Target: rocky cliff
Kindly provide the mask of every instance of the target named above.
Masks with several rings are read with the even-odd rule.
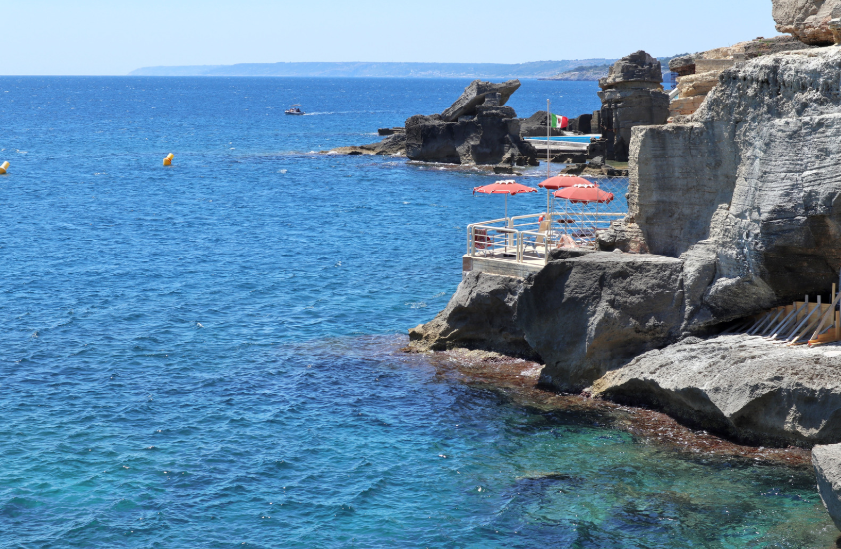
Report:
[[[641,403],[652,402],[679,410],[726,433],[749,440],[764,434],[768,440],[804,444],[841,438],[841,433],[827,417],[827,427],[807,427],[826,410],[806,413],[803,403],[820,396],[821,383],[810,385],[774,368],[787,356],[807,378],[826,368],[826,358],[767,351],[773,361],[760,361],[748,371],[740,368],[746,357],[738,352],[677,351],[667,355],[645,354],[672,346],[688,337],[707,336],[722,324],[797,298],[826,292],[841,270],[841,174],[836,167],[841,160],[841,47],[760,57],[725,71],[702,107],[689,123],[635,128],[631,142],[630,218],[599,237],[604,247],[650,252],[654,255],[591,253],[579,257],[559,250],[545,269],[504,293],[509,296],[503,323],[545,361],[543,380],[562,390],[577,391],[608,376],[618,376],[599,386],[603,395],[619,398],[638,393]],[[767,419],[751,424],[743,410],[762,409],[761,401],[782,410],[788,425]],[[472,332],[484,348],[495,349],[505,341],[488,330]],[[716,397],[708,395],[718,368],[726,372]],[[447,318],[439,316],[437,334],[451,333]],[[745,385],[727,384],[746,373]],[[458,310],[463,319],[471,315],[470,306]],[[790,420],[795,409],[802,419]],[[439,337],[428,331],[430,342]]]
[[[717,252],[717,278],[708,292],[713,300],[726,294],[746,292],[757,296],[759,303],[824,292],[837,279],[841,261],[841,179],[837,167],[841,159],[841,49],[836,47],[761,57],[723,72],[718,85],[688,124],[636,128],[632,143],[629,209],[631,220],[639,226],[652,253],[676,257],[704,239]]]

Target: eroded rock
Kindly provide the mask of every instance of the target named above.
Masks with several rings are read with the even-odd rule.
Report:
[[[834,19],[841,18],[841,0],[773,0],[773,7],[772,14],[775,21],[777,30],[782,33],[788,33],[806,44],[823,46],[837,43],[830,22]]]
[[[475,115],[463,117],[456,122],[447,122],[442,115],[424,116],[420,115],[409,118],[406,123],[406,154],[411,160],[469,165],[534,165],[538,163],[535,149],[520,136],[520,121],[511,107],[501,106],[479,106],[475,108]]]
[[[743,442],[776,446],[795,445],[808,447],[817,443],[841,442],[841,347],[829,346],[815,348],[779,346],[755,336],[733,335],[704,340],[692,339],[641,355],[623,367],[610,372],[593,384],[592,393],[618,402],[655,407],[695,427],[712,431]]]
[[[473,116],[477,114],[477,108],[485,103],[486,97],[490,94],[499,94],[497,101],[497,106],[504,106],[512,94],[518,90],[521,84],[517,79],[501,83],[494,83],[478,80],[473,81],[464,91],[463,93],[451,106],[441,113],[441,119],[445,122],[456,122],[460,117],[467,116]]]
[[[627,88],[659,88],[662,83],[662,69],[659,61],[644,51],[640,50],[617,61],[610,69],[607,77],[599,80],[599,85],[603,90]]]

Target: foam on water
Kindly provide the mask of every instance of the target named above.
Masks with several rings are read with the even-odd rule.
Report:
[[[12,547],[243,547],[676,547],[827,547],[837,535],[821,505],[810,470],[669,452],[607,427],[603,417],[570,411],[542,412],[509,400],[503,394],[441,376],[424,358],[399,354],[407,330],[443,308],[459,281],[466,223],[499,217],[504,203],[496,197],[472,197],[472,188],[497,178],[484,172],[414,165],[397,159],[300,154],[369,141],[374,128],[399,125],[411,114],[441,112],[468,82],[445,80],[223,78],[3,78],[1,154],[15,154],[9,175],[0,179],[0,318],[4,319],[0,345],[0,441],[0,543]],[[510,103],[524,117],[544,107],[548,94],[571,115],[596,109],[595,83],[526,82]],[[513,214],[540,212],[546,197],[537,192],[508,201]],[[338,116],[287,117],[281,111],[291,103]],[[168,152],[176,154],[172,170],[160,165]]]

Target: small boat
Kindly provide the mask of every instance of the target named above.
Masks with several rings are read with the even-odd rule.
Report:
[[[290,108],[284,111],[286,115],[304,115],[305,113],[299,109],[300,105],[292,105]]]

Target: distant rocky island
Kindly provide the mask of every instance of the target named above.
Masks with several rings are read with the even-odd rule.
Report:
[[[131,72],[128,76],[228,76],[321,77],[380,77],[403,78],[467,78],[506,79],[517,78],[534,79],[551,77],[578,67],[601,66],[616,60],[597,58],[578,60],[540,61],[517,64],[487,63],[462,63],[336,62],[264,63],[247,63],[231,65],[184,66],[162,66],[141,68]]]

